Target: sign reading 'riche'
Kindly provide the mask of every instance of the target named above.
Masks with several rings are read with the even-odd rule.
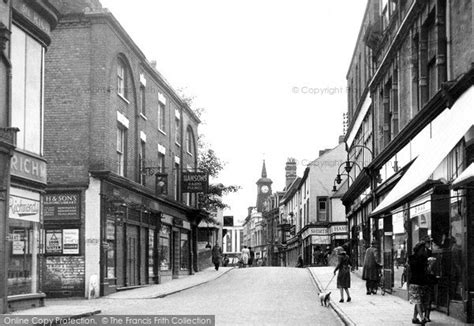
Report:
[[[25,179],[38,182],[45,184],[47,183],[47,167],[46,162],[39,159],[35,157],[22,153],[15,151],[11,160],[11,175],[13,175]]]
[[[80,193],[50,193],[45,195],[44,194],[43,208],[43,212],[45,220],[63,220],[80,219]]]

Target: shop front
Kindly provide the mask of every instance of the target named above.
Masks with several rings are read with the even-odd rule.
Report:
[[[43,199],[42,194],[47,183],[46,164],[44,160],[38,157],[16,150],[13,154],[11,162],[11,186],[9,190],[9,206],[7,224],[7,242],[6,249],[8,265],[7,281],[8,285],[8,311],[13,311],[33,306],[42,306],[45,295],[42,291],[40,284],[40,272],[42,261],[42,229],[43,219],[41,207]]]
[[[323,261],[322,258],[326,252],[330,249],[331,242],[331,238],[329,229],[327,225],[323,226],[309,226],[301,233],[303,249],[303,260],[306,265],[315,264],[322,264]]]

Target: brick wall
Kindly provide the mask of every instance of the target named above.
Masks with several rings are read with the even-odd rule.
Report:
[[[84,256],[51,256],[49,257],[45,257],[45,262],[43,266],[42,290],[49,296],[54,297],[77,296],[83,296],[84,292],[85,276],[85,269]]]
[[[193,167],[195,158],[180,153],[185,147],[185,132],[188,125],[193,129],[196,143],[198,122],[185,110],[180,109],[183,104],[176,99],[160,76],[148,63],[143,55],[125,33],[121,33],[107,14],[99,15],[70,16],[63,18],[53,35],[53,42],[46,56],[45,137],[45,155],[48,161],[49,183],[62,184],[73,182],[87,182],[88,170],[104,170],[117,171],[117,110],[129,120],[127,136],[126,178],[139,182],[138,158],[141,132],[146,135],[146,166],[157,166],[158,152],[158,144],[166,148],[165,166],[168,174],[169,196],[174,199],[174,170],[175,156],[180,157],[182,167],[189,165]],[[119,56],[125,64],[127,77],[129,81],[127,100],[122,99],[117,92],[117,66]],[[166,126],[164,133],[158,130],[158,96],[160,92],[166,99]],[[183,131],[181,147],[175,144],[175,109],[184,112],[181,117]],[[140,74],[146,79],[146,117],[140,116]],[[155,188],[155,176],[146,176],[146,186],[151,189]]]

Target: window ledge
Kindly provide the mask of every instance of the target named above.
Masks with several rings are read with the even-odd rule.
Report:
[[[161,133],[166,136],[167,135],[165,131],[164,131],[159,128],[158,127],[158,131]]]
[[[181,144],[177,142],[175,142],[175,145],[179,147],[181,147]]]
[[[128,104],[130,104],[130,101],[123,96],[122,94],[118,93],[117,94],[122,100]]]
[[[142,113],[140,113],[140,117],[146,121],[149,119]]]
[[[192,158],[194,156],[191,152],[187,151],[186,151],[188,155],[190,155]]]

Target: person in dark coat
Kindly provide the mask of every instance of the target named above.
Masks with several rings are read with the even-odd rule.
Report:
[[[255,259],[255,253],[251,247],[248,247],[248,248],[250,252],[250,256],[248,261],[248,265],[251,267],[252,266]]]
[[[334,275],[336,275],[336,272],[339,271],[337,278],[337,286],[340,290],[340,294],[341,298],[339,302],[344,302],[344,289],[347,295],[347,302],[351,301],[349,290],[350,286],[350,269],[351,265],[349,256],[347,255],[345,250],[341,247],[338,248],[338,257],[339,261],[334,271]]]
[[[366,285],[367,295],[376,294],[377,284],[379,277],[379,269],[382,267],[378,261],[378,255],[375,241],[372,241],[370,247],[366,250],[363,268],[362,279],[366,281]]]
[[[212,249],[212,261],[215,266],[215,270],[218,271],[222,258],[222,250],[218,243],[216,243],[214,247]]]
[[[428,321],[425,317],[425,310],[423,305],[426,300],[426,286],[427,272],[426,274],[428,258],[427,258],[425,244],[424,242],[418,242],[413,249],[413,254],[409,256],[408,262],[409,270],[408,276],[409,290],[409,302],[415,305],[412,322],[414,324],[424,324]],[[421,320],[417,318],[419,314]]]

